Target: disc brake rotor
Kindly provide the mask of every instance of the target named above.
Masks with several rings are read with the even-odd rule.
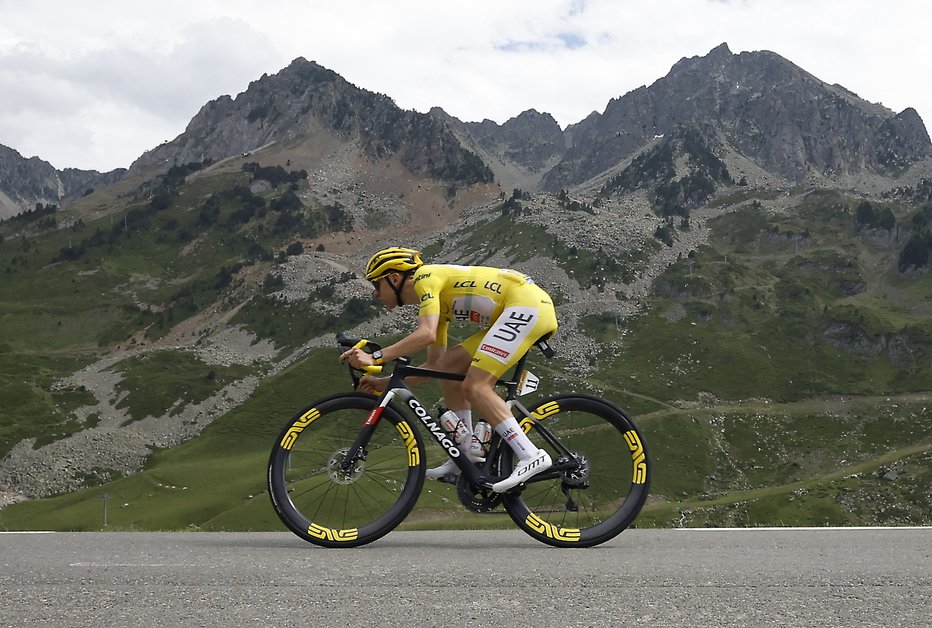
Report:
[[[342,467],[348,452],[348,448],[343,448],[335,452],[330,458],[327,465],[328,474],[335,483],[344,485],[354,483],[365,470],[365,460],[357,460],[354,464],[348,471],[344,471]]]

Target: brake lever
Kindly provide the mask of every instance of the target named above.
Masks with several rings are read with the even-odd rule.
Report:
[[[383,369],[382,365],[365,365],[360,368],[356,369],[369,375],[376,375],[381,373]],[[355,348],[362,349],[369,345],[375,347],[379,347],[375,343],[371,343],[365,339],[361,339],[352,347]]]
[[[348,338],[344,332],[339,332],[336,337],[338,345],[341,349],[352,348],[357,348],[362,349],[369,346],[372,350],[377,350],[381,348],[377,343],[371,342],[365,339],[358,339]],[[368,375],[379,375],[382,371],[384,366],[378,365],[365,366],[361,368],[355,368],[351,365],[347,364],[354,390],[357,390],[361,379],[357,373],[364,373]]]

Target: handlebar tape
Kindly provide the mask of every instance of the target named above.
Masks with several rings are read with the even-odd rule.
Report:
[[[359,369],[365,372],[370,375],[376,375],[381,373],[383,369],[382,365],[370,365],[368,366],[363,366]],[[362,349],[370,343],[365,339],[361,339],[352,347],[358,349]]]

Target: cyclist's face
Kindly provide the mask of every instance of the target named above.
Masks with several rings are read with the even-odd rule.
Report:
[[[375,299],[381,301],[387,308],[391,308],[397,306],[397,299],[391,287],[383,285],[389,282],[389,275],[384,276],[372,281],[374,290],[373,295]]]

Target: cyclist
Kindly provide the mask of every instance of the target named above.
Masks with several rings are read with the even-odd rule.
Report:
[[[415,330],[397,342],[371,354],[354,348],[340,355],[340,362],[348,361],[354,367],[377,365],[427,348],[425,368],[466,374],[463,382],[445,381],[441,383],[445,402],[461,421],[462,428],[456,440],[468,457],[474,461],[481,456],[472,433],[472,408],[476,409],[515,452],[519,461],[509,477],[492,485],[495,492],[505,492],[553,465],[549,454],[533,444],[520,427],[505,401],[495,391],[495,383],[538,340],[555,332],[558,326],[551,297],[527,276],[509,269],[424,263],[419,252],[410,248],[390,247],[375,253],[366,266],[365,277],[373,284],[375,297],[389,309],[404,305],[418,305],[419,315]],[[447,347],[447,331],[450,321],[466,321],[479,324],[483,329],[454,347]],[[369,392],[382,392],[389,378],[364,376],[359,387]],[[443,465],[427,471],[428,477],[437,478],[459,470],[451,459]]]

